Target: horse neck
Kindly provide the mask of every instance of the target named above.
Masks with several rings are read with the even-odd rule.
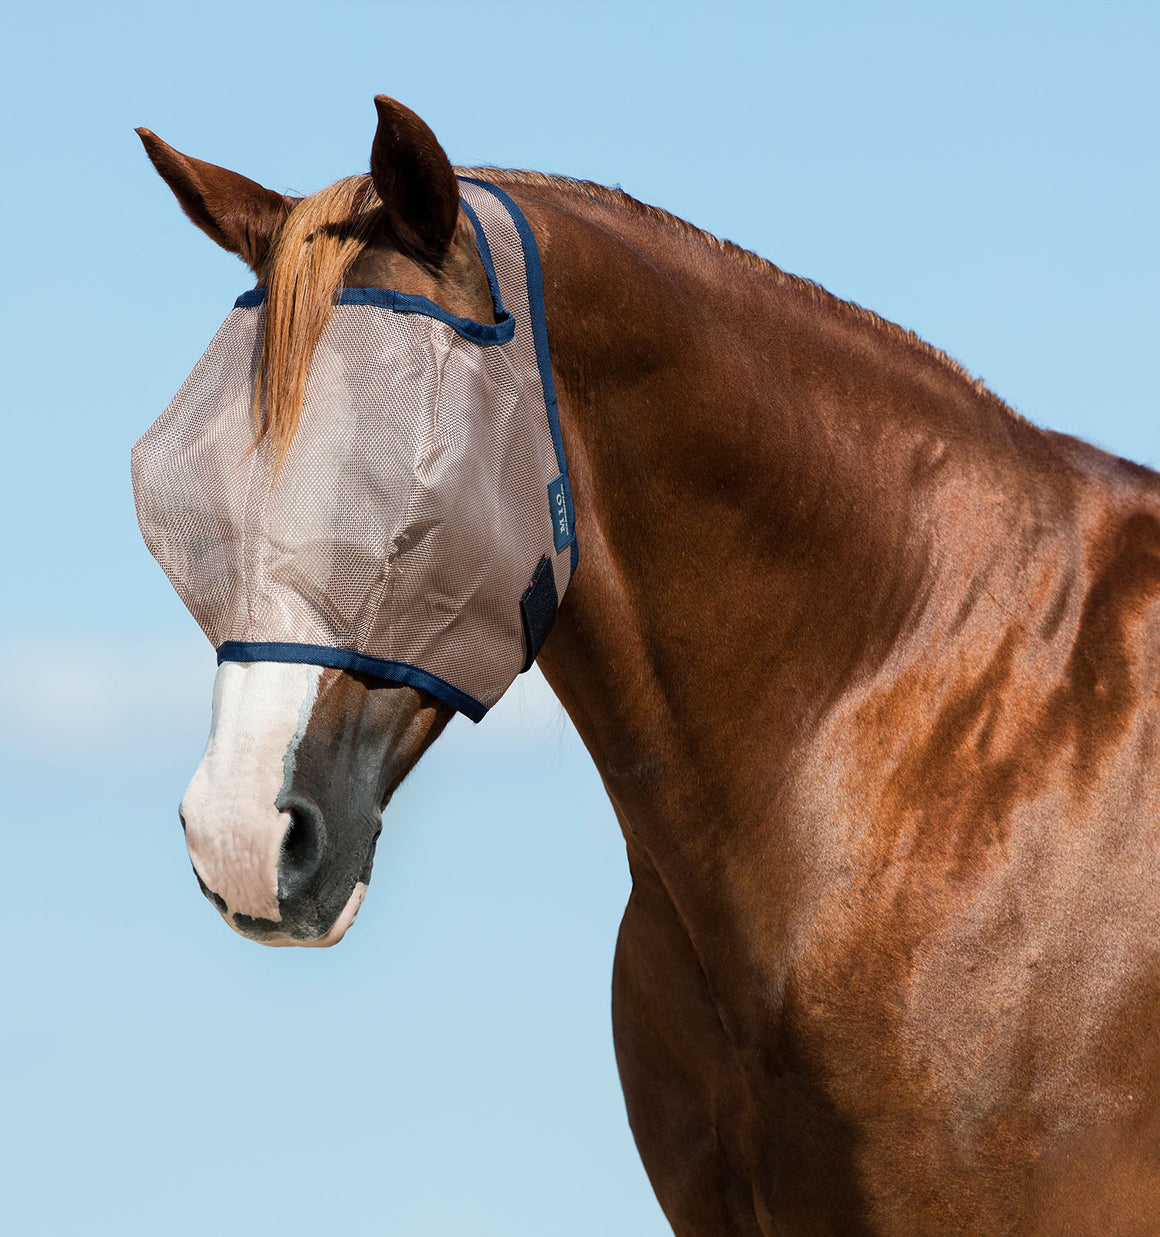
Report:
[[[625,830],[631,858],[673,882],[767,847],[808,752],[835,706],[891,665],[916,638],[945,658],[957,642],[984,662],[1003,631],[995,616],[1027,590],[1029,565],[1045,562],[1037,533],[1072,501],[1050,460],[1059,448],[926,346],[801,282],[720,250],[639,208],[541,186],[516,188],[542,241],[550,336],[576,503],[581,563],[540,663],[595,759]],[[997,604],[962,613],[965,584],[971,580]]]

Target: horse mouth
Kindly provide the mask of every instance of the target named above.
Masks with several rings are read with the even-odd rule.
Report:
[[[304,926],[300,931],[288,932],[286,923],[235,913],[223,912],[223,917],[234,930],[248,939],[273,947],[330,947],[341,941],[359,913],[368,888],[365,880],[358,880],[345,905],[331,925],[325,931],[313,930]]]

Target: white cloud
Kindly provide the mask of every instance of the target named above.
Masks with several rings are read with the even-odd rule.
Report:
[[[10,756],[45,756],[64,749],[70,762],[91,759],[139,762],[143,753],[171,745],[198,757],[209,727],[212,687],[216,667],[213,650],[195,630],[188,635],[135,639],[98,639],[70,634],[10,637],[6,644],[22,651],[0,665],[0,742]],[[439,746],[479,752],[516,751],[532,747],[579,754],[582,749],[574,728],[537,668],[520,677],[478,727],[461,718],[454,722]]]
[[[71,757],[108,759],[120,752],[139,758],[143,740],[151,748],[164,741],[201,743],[208,731],[215,659],[204,639],[174,637],[136,640],[102,639],[63,633],[56,636],[25,636],[5,643],[22,651],[0,665],[0,696],[5,706],[0,716],[0,737],[9,753],[47,755],[55,748],[67,745]]]

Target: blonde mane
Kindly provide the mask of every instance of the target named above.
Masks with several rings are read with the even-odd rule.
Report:
[[[279,469],[291,444],[301,416],[311,356],[330,318],[336,295],[349,268],[372,234],[381,203],[368,173],[342,179],[297,203],[280,233],[267,271],[264,336],[255,379],[254,410],[257,432],[254,446],[266,440],[272,448],[275,470]]]

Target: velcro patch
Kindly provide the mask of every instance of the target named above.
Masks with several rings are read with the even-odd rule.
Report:
[[[543,555],[520,602],[521,613],[527,654],[521,673],[530,669],[557,617],[558,601],[553,567],[548,555]]]

